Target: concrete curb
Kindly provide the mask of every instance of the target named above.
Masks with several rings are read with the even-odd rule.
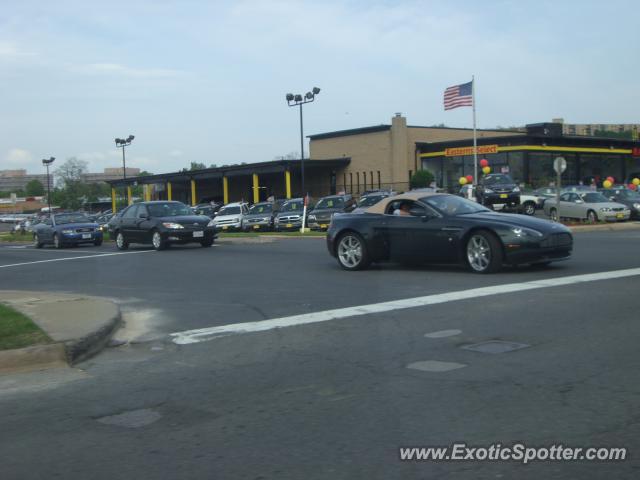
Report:
[[[604,224],[592,225],[583,225],[571,226],[569,227],[573,233],[587,232],[596,231],[610,231],[627,230],[631,230],[640,229],[640,222],[636,222],[630,221],[631,222],[617,223]]]
[[[0,351],[0,373],[11,371],[36,370],[72,365],[90,358],[103,350],[122,323],[120,307],[114,302],[103,298],[43,292],[0,291],[0,301],[25,314],[45,332],[54,342],[49,344],[10,350]]]

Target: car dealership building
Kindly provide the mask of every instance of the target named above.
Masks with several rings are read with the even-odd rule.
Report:
[[[434,175],[438,186],[456,192],[460,176],[473,174],[473,133],[471,129],[442,127],[410,126],[402,115],[396,114],[388,124],[310,135],[309,142],[310,159],[303,160],[306,190],[313,198],[341,192],[356,194],[379,188],[407,191],[412,173],[420,169],[429,169]],[[640,174],[640,142],[591,136],[565,135],[559,123],[529,124],[523,129],[477,129],[478,158],[486,158],[493,172],[509,173],[516,182],[534,187],[547,185],[556,178],[552,165],[555,158],[562,155],[567,161],[567,170],[563,175],[563,183],[572,184],[614,176],[618,182]],[[110,181],[114,205],[117,192],[141,184],[145,199],[175,199],[194,205],[203,201],[241,201],[256,202],[270,197],[287,198],[302,196],[301,185],[302,162],[298,160],[277,160],[272,161],[136,177]]]

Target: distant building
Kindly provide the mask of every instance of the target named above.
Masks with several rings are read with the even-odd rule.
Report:
[[[105,168],[102,173],[87,173],[83,175],[83,180],[87,183],[94,183],[107,182],[111,180],[118,180],[123,178],[123,170],[120,166],[120,168]],[[141,171],[139,168],[132,168],[126,167],[126,178],[134,177],[138,176]]]
[[[14,192],[20,190],[24,190],[28,183],[33,180],[38,180],[46,189],[47,179],[46,174],[27,174],[26,169],[17,169],[15,170],[0,170],[0,191],[7,192]]]
[[[638,137],[638,133],[640,130],[640,124],[604,124],[600,123],[586,124],[575,124],[565,123],[563,118],[557,118],[552,120],[553,123],[562,124],[562,133],[565,135],[572,135],[593,136],[597,132],[608,132],[616,134],[627,132],[631,132],[632,138],[637,141]]]

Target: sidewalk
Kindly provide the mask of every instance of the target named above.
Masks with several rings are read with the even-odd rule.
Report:
[[[49,368],[56,366],[72,365],[96,354],[104,348],[121,323],[120,308],[113,302],[102,298],[77,295],[20,291],[0,291],[0,301],[28,316],[36,324],[52,339],[54,343],[11,350],[0,351],[0,373],[8,371]]]

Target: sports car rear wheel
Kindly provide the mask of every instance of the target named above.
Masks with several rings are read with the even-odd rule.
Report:
[[[341,267],[346,270],[361,270],[367,268],[371,262],[365,243],[361,236],[354,232],[349,232],[342,235],[338,240],[337,253],[337,258]]]
[[[502,265],[502,250],[500,242],[493,234],[485,231],[481,231],[472,234],[467,243],[466,252],[467,263],[472,271],[476,273],[492,273],[498,271]]]

